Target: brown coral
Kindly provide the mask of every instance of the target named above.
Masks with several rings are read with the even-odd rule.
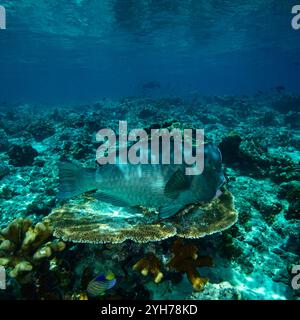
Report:
[[[144,276],[148,276],[146,275],[152,274],[154,278],[154,282],[157,283],[161,282],[162,278],[163,278],[163,274],[161,271],[161,264],[158,258],[152,253],[148,253],[145,257],[139,260],[133,267],[133,269],[138,271]]]
[[[55,240],[49,241],[52,236],[52,229],[49,224],[49,221],[40,222],[33,226],[31,220],[23,218],[17,218],[1,231],[0,244],[0,265],[6,267],[10,268],[10,276],[17,279],[19,282],[23,283],[28,282],[30,278],[29,276],[31,271],[45,259],[50,259],[53,255],[53,253],[63,251],[65,248],[65,243],[61,241]]]
[[[172,249],[173,253],[173,257],[170,261],[167,266],[171,269],[175,269],[177,271],[182,273],[186,273],[188,278],[192,285],[195,290],[199,291],[203,290],[204,287],[208,280],[209,279],[201,277],[196,268],[207,266],[212,266],[212,261],[211,257],[207,256],[198,256],[198,251],[197,247],[193,244],[184,244],[181,239],[177,239],[174,243]]]

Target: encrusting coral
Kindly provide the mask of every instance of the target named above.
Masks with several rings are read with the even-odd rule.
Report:
[[[46,259],[50,260],[55,252],[60,252],[64,250],[66,246],[65,243],[59,240],[54,240],[50,241],[52,236],[52,229],[47,220],[40,222],[33,226],[31,219],[22,218],[18,218],[13,221],[5,228],[1,230],[0,237],[0,265],[11,269],[9,274],[12,278],[16,278],[21,283],[25,283],[30,281],[30,273],[42,262]]]
[[[154,278],[154,282],[157,283],[161,282],[162,278],[163,278],[163,274],[161,271],[161,264],[159,260],[154,253],[148,253],[145,257],[139,260],[133,267],[133,269],[139,271],[143,276],[147,276],[148,274],[152,274]]]
[[[213,264],[211,257],[207,256],[198,256],[198,250],[196,246],[191,243],[185,244],[178,238],[174,243],[172,249],[173,253],[173,257],[168,264],[169,269],[174,269],[179,272],[186,273],[189,280],[196,291],[201,291],[204,287],[208,280],[209,279],[201,277],[196,268],[207,266],[212,266]]]

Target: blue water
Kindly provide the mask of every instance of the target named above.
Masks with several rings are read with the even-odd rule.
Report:
[[[300,93],[300,31],[293,30],[291,26],[291,9],[296,3],[291,0],[254,0],[250,1],[238,0],[105,0],[55,0],[47,1],[21,0],[15,1],[1,0],[0,5],[5,6],[7,13],[7,29],[0,32],[0,102],[28,102],[52,104],[89,101],[105,97],[110,98],[146,94],[142,87],[145,82],[158,81],[161,87],[146,92],[152,95],[187,95],[195,92],[208,95],[233,94],[251,94],[259,90],[268,90],[273,87],[281,85],[293,92]]]
[[[90,281],[110,271],[116,275],[116,285],[98,299],[252,299],[299,299],[299,292],[291,286],[292,266],[299,265],[300,239],[299,201],[300,117],[300,31],[292,28],[292,8],[298,0],[1,0],[0,5],[7,9],[7,29],[0,31],[0,230],[0,263],[6,267],[8,288],[0,291],[0,299],[86,299]],[[121,174],[107,180],[107,173],[99,183],[100,192],[94,194],[95,182],[86,180],[84,172],[88,168],[96,170],[95,156],[98,146],[94,133],[103,128],[117,129],[118,120],[127,120],[129,129],[144,128],[148,134],[154,128],[174,129],[204,128],[206,141],[220,147],[227,182],[216,193],[214,204],[181,202],[188,195],[192,195],[190,202],[198,202],[198,194],[213,196],[223,180],[219,152],[205,153],[208,169],[200,180],[183,179],[177,170],[167,183],[166,178],[156,180],[156,168],[150,166],[144,177],[141,170],[123,178]],[[150,207],[155,207],[157,195],[166,197],[166,204],[150,210],[114,206],[98,199],[102,195],[107,201],[141,199],[133,204],[149,204],[148,198],[153,195]],[[197,282],[191,281],[199,261],[194,253],[213,258],[214,268],[200,268]],[[170,203],[171,196],[174,216],[164,220],[152,210],[160,211]],[[144,278],[144,261],[138,269],[132,267],[146,257],[149,261],[149,276]],[[69,191],[88,192],[60,202],[60,195],[68,195]],[[182,238],[187,247],[180,245],[183,255],[176,253],[174,239]],[[54,230],[53,238],[45,221],[45,229],[38,225],[46,216]],[[65,251],[58,252],[56,238],[66,241]],[[103,165],[97,172],[116,172]],[[180,256],[177,267],[172,268],[170,262]],[[23,273],[20,268],[30,264],[33,269]],[[209,281],[204,288],[200,277],[207,277]],[[106,190],[106,180],[115,191]],[[161,271],[165,276],[156,283]],[[76,165],[62,164],[67,160]],[[18,230],[18,240],[12,233]],[[26,239],[34,241],[26,246]],[[31,229],[28,218],[33,220]],[[44,253],[44,259],[36,259]],[[52,251],[49,258],[47,248]]]

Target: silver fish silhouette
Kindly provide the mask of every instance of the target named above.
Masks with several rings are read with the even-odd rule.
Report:
[[[169,218],[190,204],[210,201],[216,196],[220,194],[219,190],[225,180],[222,170],[222,159],[221,154],[218,148],[211,144],[206,144],[204,148],[204,169],[202,174],[193,176],[185,175],[185,164],[176,165],[172,164],[167,165],[163,164],[141,164],[135,165],[129,164],[110,164],[99,166],[96,170],[83,168],[68,162],[62,162],[58,163],[60,184],[58,198],[63,199],[70,198],[92,190],[96,190],[93,196],[97,199],[121,207],[133,208],[139,206],[151,208],[156,208],[159,212],[159,218],[164,219]]]

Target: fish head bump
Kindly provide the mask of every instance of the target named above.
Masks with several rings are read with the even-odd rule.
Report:
[[[202,174],[196,175],[192,177],[191,190],[197,202],[198,201],[207,201],[212,199],[216,194],[221,187],[225,182],[225,178],[223,173],[222,164],[222,156],[220,151],[218,147],[212,144],[206,144],[204,152],[204,169]]]

